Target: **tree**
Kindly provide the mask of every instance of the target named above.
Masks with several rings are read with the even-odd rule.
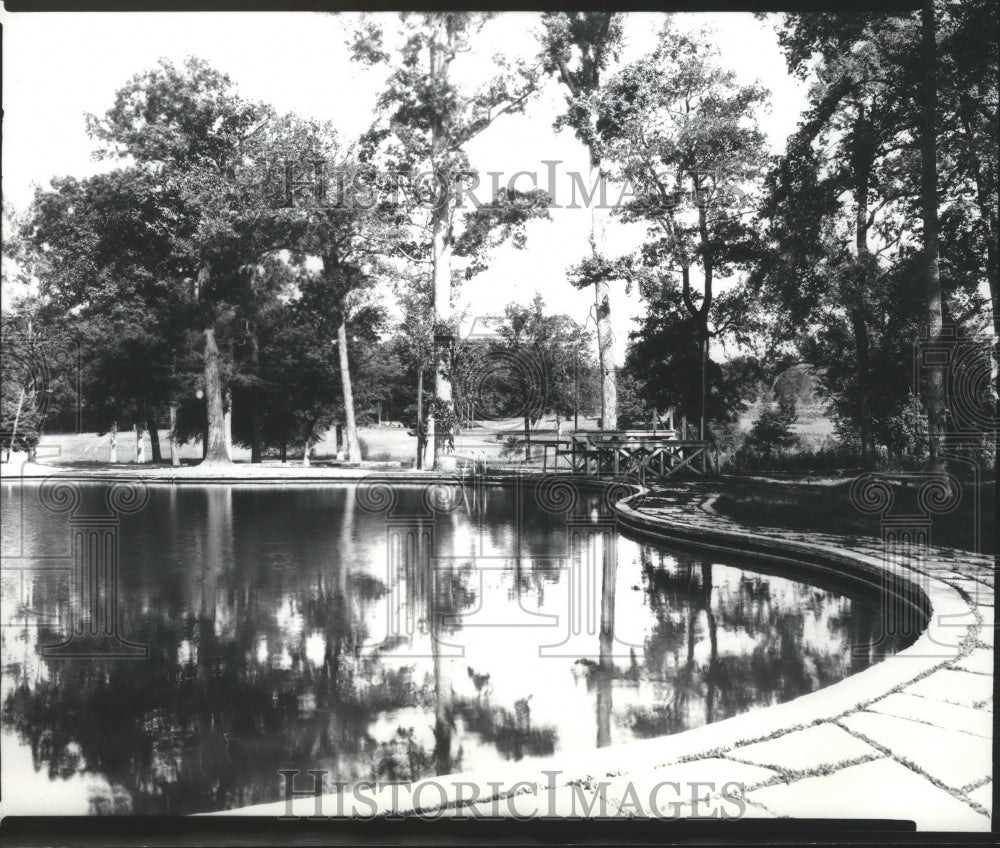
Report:
[[[168,263],[169,245],[160,211],[163,189],[155,178],[132,167],[80,180],[70,177],[53,179],[49,190],[38,190],[21,230],[26,244],[26,263],[37,280],[44,310],[64,315],[62,333],[78,337],[86,349],[83,365],[90,423],[105,432],[120,416],[130,418],[150,433],[155,459],[159,459],[158,417],[176,393],[178,364],[186,352],[185,332],[193,317],[186,298],[161,273]],[[124,332],[132,341],[114,350]]]
[[[941,3],[937,6],[938,109],[941,113],[937,124],[941,181],[949,192],[939,224],[943,241],[940,248],[947,267],[949,248],[956,243],[963,246],[964,264],[976,279],[986,279],[992,303],[994,420],[1000,416],[1000,238],[1000,198],[996,150],[1000,75],[1000,8],[988,0],[964,0]],[[994,470],[1000,470],[1000,433],[993,431]],[[953,215],[951,210],[962,210],[967,214]],[[958,219],[952,228],[950,219]],[[957,234],[949,239],[949,230]]]
[[[87,116],[90,134],[105,145],[102,155],[118,159],[129,157],[150,190],[148,200],[153,206],[150,225],[166,240],[167,252],[156,265],[159,278],[183,286],[196,306],[204,338],[204,387],[207,415],[207,447],[204,465],[225,465],[231,461],[226,437],[221,356],[216,337],[217,325],[244,296],[249,280],[247,266],[271,249],[259,161],[253,159],[255,137],[272,116],[266,106],[245,100],[233,91],[230,79],[197,59],[189,58],[180,70],[165,59],[154,69],[137,75],[118,91],[114,105],[103,117]]]
[[[566,110],[556,121],[556,130],[568,125],[588,150],[590,189],[600,198],[597,188],[603,181],[602,165],[603,151],[598,125],[597,101],[601,93],[601,77],[617,54],[622,42],[621,17],[610,12],[584,12],[562,13],[548,12],[543,14],[542,57],[545,71],[556,76],[566,90]],[[598,364],[602,379],[601,402],[602,429],[616,430],[618,413],[617,378],[613,354],[613,337],[611,326],[610,278],[604,273],[581,273],[579,266],[570,273],[594,287],[597,334]],[[581,265],[609,269],[615,267],[606,261],[605,223],[601,218],[600,199],[595,204],[593,194],[590,199],[590,258]]]
[[[974,265],[976,275],[986,278],[992,300],[992,318],[995,338],[1000,340],[1000,295],[998,277],[1000,250],[997,158],[995,154],[998,116],[998,56],[1000,52],[1000,7],[987,0],[953,0],[936,5],[938,112],[937,135],[942,188],[946,189],[948,199],[941,222],[942,230],[948,230],[950,208],[969,208],[956,228],[970,239],[968,254]],[[947,251],[947,239],[941,250]]]
[[[772,292],[777,293],[790,325],[804,320],[812,326],[817,344],[805,339],[814,356],[826,341],[840,337],[840,325],[815,333],[815,323],[829,327],[841,315],[854,348],[845,357],[842,343],[835,343],[842,361],[827,359],[833,370],[826,373],[826,384],[849,363],[853,372],[841,388],[853,395],[850,417],[858,426],[865,467],[875,466],[873,336],[879,332],[879,302],[885,271],[879,255],[901,238],[891,205],[897,201],[893,173],[900,121],[897,99],[898,77],[869,41],[867,49],[852,50],[850,45],[863,36],[890,38],[891,23],[869,16],[853,16],[849,22],[825,14],[814,19],[788,16],[778,35],[792,72],[804,77],[814,55],[820,55],[823,66],[811,91],[811,107],[770,180],[771,191],[764,211],[774,222],[774,260],[759,272]],[[874,229],[885,247],[876,254],[871,250],[870,236]],[[851,207],[841,206],[843,197],[850,198]],[[808,310],[813,303],[825,314]],[[872,205],[873,193],[881,202]]]
[[[0,366],[0,451],[4,451],[8,462],[12,451],[33,452],[44,424],[48,383],[43,350],[30,320],[22,323],[17,316],[4,314],[0,331],[0,348],[3,354]]]
[[[714,424],[725,424],[744,408],[743,399],[747,391],[746,380],[733,379],[726,374],[722,366],[710,359],[705,362],[705,394],[703,399],[699,367],[700,349],[691,344],[693,319],[684,306],[682,294],[676,285],[668,285],[658,292],[649,293],[647,310],[638,329],[631,334],[624,369],[625,374],[636,383],[640,395],[649,405],[642,420],[633,422],[638,426],[647,424],[654,412],[673,408],[677,415],[693,419],[704,409],[708,420]]]
[[[748,449],[762,455],[769,457],[775,452],[779,453],[793,446],[797,441],[797,437],[791,428],[797,417],[795,402],[787,397],[779,397],[778,402],[763,410],[751,428],[745,444]]]
[[[405,396],[415,397],[413,404],[401,404],[401,421],[412,430],[416,438],[415,468],[423,470],[427,433],[425,406],[426,395],[425,384],[426,371],[433,351],[433,293],[428,280],[422,275],[418,274],[413,276],[403,275],[395,281],[396,294],[403,313],[395,341],[395,347],[402,361],[409,365],[405,376],[408,386]],[[415,389],[415,395],[410,393]]]
[[[970,250],[966,234],[973,226],[963,201],[947,205],[948,238],[942,241],[937,211],[942,187],[934,174],[940,105],[933,106],[936,68],[927,22],[928,8],[920,19],[873,14],[849,15],[787,16],[778,34],[791,71],[804,78],[812,77],[811,107],[773,176],[765,215],[772,221],[773,252],[757,273],[778,296],[790,324],[805,319],[809,308],[830,295],[827,305],[849,322],[858,395],[853,419],[859,427],[865,465],[874,465],[877,406],[883,401],[884,378],[879,373],[876,348],[887,321],[908,322],[913,297],[903,293],[897,310],[885,300],[885,288],[895,287],[902,268],[909,267],[911,280],[920,279],[923,310],[910,338],[914,338],[922,325],[935,339],[946,316],[959,325],[971,315],[978,283],[966,270],[976,250]],[[940,432],[942,403],[941,368],[931,367],[923,390],[932,432]],[[948,275],[942,278],[939,252],[947,243]],[[851,198],[850,224],[840,203],[845,196]],[[936,438],[931,438],[932,464],[938,465]],[[902,405],[906,393],[893,392]],[[915,274],[914,256],[923,264]]]
[[[7,462],[12,450],[33,450],[44,423],[50,378],[36,328],[37,299],[30,296],[30,280],[25,267],[25,242],[22,231],[23,225],[9,205],[3,204],[3,247],[2,264],[3,312],[0,316],[0,421],[0,452],[5,452]]]
[[[670,268],[680,270],[682,302],[695,322],[700,352],[701,392],[701,438],[707,438],[708,349],[717,277],[725,278],[749,260],[755,236],[746,217],[747,192],[767,163],[766,142],[756,123],[756,113],[766,102],[768,93],[758,85],[738,86],[734,73],[717,66],[708,35],[690,36],[676,32],[668,21],[653,52],[615,74],[600,99],[598,131],[608,159],[615,163],[621,177],[637,194],[622,209],[625,219],[647,221],[650,238],[643,248],[644,260],[666,279]],[[701,292],[696,294],[691,281],[691,269],[701,266]]]
[[[271,160],[285,160],[287,169],[303,170],[310,178],[302,182],[320,184],[307,186],[304,198],[288,186],[285,203],[288,208],[284,219],[291,229],[287,246],[300,264],[313,256],[322,266],[318,280],[303,292],[303,298],[314,306],[317,330],[336,337],[337,355],[344,395],[343,405],[348,458],[356,462],[361,460],[348,348],[348,327],[355,315],[367,306],[379,278],[393,272],[389,260],[399,255],[396,247],[407,240],[398,205],[383,198],[362,196],[360,190],[371,171],[357,160],[355,150],[343,146],[330,124],[303,121],[287,115],[273,133]]]
[[[269,324],[262,326],[261,353],[261,377],[266,389],[262,429],[265,442],[281,449],[282,460],[286,460],[288,444],[302,446],[304,464],[311,445],[318,441],[336,419],[343,415],[343,389],[337,368],[330,366],[335,347],[329,335],[318,332],[314,314],[309,306],[300,304],[290,308],[277,310],[271,314]]]
[[[922,224],[922,243],[923,273],[929,338],[933,341],[940,340],[943,322],[938,239],[937,94],[937,54],[934,0],[923,0],[920,12],[920,52],[922,72],[919,88],[920,115],[919,128],[919,140],[921,164],[920,201]],[[926,393],[928,415],[930,462],[931,470],[944,471],[944,460],[942,456],[945,407],[944,374],[941,365],[929,365]]]
[[[78,331],[87,341],[88,353],[84,388],[91,420],[103,434],[117,423],[120,427],[137,426],[140,439],[143,431],[149,434],[154,464],[163,461],[158,431],[166,405],[182,395],[184,376],[177,367],[190,343],[187,328],[180,324],[163,320],[162,314],[153,314],[141,308],[121,306],[101,315],[94,315],[78,323]]]
[[[234,331],[234,370],[229,379],[234,395],[233,438],[242,445],[258,440],[261,446],[279,449],[284,461],[290,446],[302,448],[304,457],[335,421],[346,420],[345,405],[349,398],[357,411],[359,424],[369,420],[379,381],[386,380],[386,368],[376,360],[379,337],[385,319],[381,309],[370,305],[353,309],[349,334],[336,332],[343,325],[341,291],[330,285],[325,271],[270,257],[258,269],[252,328],[245,326],[242,338]],[[347,359],[358,367],[349,392],[344,389],[345,368],[337,366],[336,359]],[[359,447],[350,456],[356,462],[362,459]],[[346,349],[340,357],[341,344]]]
[[[566,314],[545,315],[543,298],[537,294],[530,305],[509,304],[505,309],[503,319],[496,328],[497,339],[482,345],[468,357],[466,382],[473,385],[476,396],[473,400],[492,417],[519,417],[523,420],[526,462],[531,458],[530,435],[532,426],[544,415],[568,416],[576,410],[574,370],[589,364],[589,335]]]
[[[392,138],[395,142],[384,146],[382,162],[410,183],[414,217],[427,217],[426,225],[417,242],[430,242],[418,258],[429,258],[432,285],[437,359],[434,380],[435,399],[453,416],[453,402],[449,358],[455,335],[452,312],[452,260],[462,182],[470,175],[465,146],[503,115],[520,112],[537,88],[538,72],[522,62],[508,63],[501,56],[493,57],[501,70],[477,90],[470,92],[459,84],[460,72],[455,70],[461,54],[469,52],[491,15],[464,13],[421,13],[402,16],[404,39],[377,107],[388,128],[378,126],[368,137],[372,149]],[[380,27],[370,24],[356,34],[353,45],[354,58],[369,63],[389,61]],[[437,454],[435,441],[435,468],[445,462]],[[430,176],[430,185],[417,183]]]

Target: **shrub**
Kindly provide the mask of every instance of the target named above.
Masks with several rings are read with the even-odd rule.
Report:
[[[752,427],[746,441],[747,447],[757,452],[765,454],[787,450],[797,444],[797,436],[790,430],[797,418],[794,401],[782,396],[777,405],[763,411]]]
[[[734,473],[830,473],[847,470],[855,473],[862,466],[862,456],[856,448],[850,445],[833,444],[811,451],[779,452],[760,453],[752,450],[745,445],[735,452],[727,462],[722,463],[722,470]]]

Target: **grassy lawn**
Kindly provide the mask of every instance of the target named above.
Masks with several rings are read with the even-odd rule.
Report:
[[[38,460],[43,463],[85,465],[107,465],[109,460],[109,436],[92,433],[74,434],[46,434],[41,437],[38,450]],[[455,438],[455,452],[457,456],[507,461],[523,459],[523,451],[512,457],[500,457],[507,436],[523,437],[523,421],[511,419],[490,422],[464,429]],[[404,428],[385,425],[359,428],[363,459],[371,461],[394,461],[409,464],[415,459],[416,439]],[[135,463],[135,433],[129,429],[117,433],[117,463],[126,465]],[[335,459],[337,451],[335,435],[332,429],[313,447],[312,457],[317,460]],[[183,465],[200,462],[202,455],[201,442],[180,445],[178,453]],[[555,438],[556,421],[550,418],[538,422],[532,433],[533,439]],[[234,444],[231,453],[234,462],[250,462],[250,449]],[[158,431],[165,464],[171,461],[168,430]],[[302,448],[289,447],[288,462],[300,463],[302,459]],[[146,464],[151,462],[152,451],[148,433],[144,438]],[[595,427],[594,419],[580,417],[581,429]],[[272,461],[278,457],[275,451],[265,452],[265,460]],[[540,463],[541,448],[533,448],[533,458]],[[564,424],[564,435],[572,429]]]
[[[716,501],[714,507],[720,514],[745,524],[785,528],[797,531],[881,537],[880,516],[861,513],[850,500],[850,480],[781,481],[756,478],[743,479],[727,477],[722,484],[723,493]],[[968,484],[963,487],[962,498],[955,510],[947,514],[931,516],[931,544],[989,553],[996,553],[995,526],[996,493],[992,482],[979,486],[978,497],[974,487]],[[920,515],[921,511],[917,502],[915,489],[899,486],[890,516]]]

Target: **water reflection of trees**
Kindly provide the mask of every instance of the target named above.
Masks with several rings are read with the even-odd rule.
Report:
[[[664,556],[645,546],[640,553],[643,583],[654,622],[644,650],[647,675],[657,684],[661,699],[651,706],[630,709],[627,718],[636,737],[653,737],[721,720],[756,707],[786,701],[820,688],[867,667],[875,657],[851,656],[849,645],[869,642],[881,629],[881,620],[873,606],[824,587],[789,581],[769,574],[743,572],[719,585],[713,585],[713,564],[687,555]],[[807,619],[825,625],[822,639],[807,638]],[[775,598],[775,581],[793,597]],[[720,650],[719,632],[726,634],[727,649]],[[903,647],[897,642],[889,650]]]
[[[327,557],[321,567],[284,588],[267,575],[233,569],[232,491],[214,488],[203,492],[204,524],[199,535],[203,551],[189,562],[185,581],[159,597],[155,578],[124,608],[125,630],[150,646],[149,660],[135,662],[96,658],[83,661],[47,663],[47,675],[33,683],[21,679],[5,703],[4,718],[29,742],[36,767],[47,764],[50,774],[67,774],[81,769],[104,774],[110,783],[124,790],[114,811],[141,813],[196,812],[276,800],[279,767],[324,767],[332,757],[334,774],[341,778],[367,776],[350,773],[350,760],[376,747],[367,733],[371,710],[398,703],[398,686],[389,678],[372,687],[360,685],[354,661],[363,632],[350,610],[351,588],[344,561]],[[310,660],[306,637],[319,631],[324,645],[322,664]],[[297,633],[279,618],[287,598],[303,622]],[[41,632],[39,642],[58,641],[57,634]],[[101,798],[91,804],[103,812]]]
[[[520,710],[510,713],[486,698],[456,698],[451,688],[451,660],[442,654],[442,643],[461,626],[457,614],[475,603],[468,561],[409,582],[430,638],[430,682],[420,678],[414,662],[386,662],[398,643],[374,643],[365,623],[375,605],[385,603],[386,585],[378,577],[354,569],[361,555],[357,541],[373,529],[353,526],[358,517],[350,488],[325,497],[323,515],[316,515],[316,502],[272,504],[272,495],[213,486],[202,490],[162,493],[162,508],[137,516],[132,535],[139,561],[126,576],[122,602],[123,631],[151,648],[148,660],[47,661],[37,677],[22,673],[4,703],[3,719],[30,746],[34,765],[56,779],[84,771],[105,775],[114,796],[91,798],[91,811],[145,814],[202,812],[273,801],[282,797],[278,769],[328,769],[329,780],[412,779],[461,768],[461,748],[455,737],[457,716],[506,756],[552,752],[555,730],[535,728]],[[393,729],[386,739],[373,729],[377,717],[414,707],[434,715],[434,745],[426,749],[410,728]],[[142,547],[163,538],[164,525],[150,524],[153,515],[186,540],[185,557],[172,562]],[[255,554],[280,539],[288,539],[289,553],[265,559]],[[62,634],[39,630],[38,644],[58,642]],[[57,597],[39,594],[52,608],[57,611]],[[324,531],[320,529],[331,516],[341,517]],[[407,567],[427,567],[423,559]]]
[[[130,549],[137,558],[123,574],[122,632],[151,646],[149,660],[45,661],[44,673],[30,675],[11,662],[5,672],[20,677],[4,704],[4,720],[30,745],[35,765],[57,778],[85,771],[103,774],[116,792],[91,801],[94,812],[189,813],[274,801],[281,797],[278,769],[327,769],[331,780],[411,780],[464,768],[463,734],[511,759],[552,754],[559,743],[556,728],[536,721],[529,692],[493,692],[489,669],[458,664],[446,647],[461,628],[461,613],[475,607],[475,533],[497,533],[496,544],[507,545],[518,527],[514,589],[540,593],[564,576],[555,564],[567,555],[567,538],[551,515],[508,498],[467,497],[453,511],[424,517],[434,527],[436,551],[462,553],[457,559],[431,562],[430,551],[416,548],[400,563],[405,602],[414,613],[418,630],[405,637],[370,633],[373,612],[387,605],[388,575],[368,560],[373,533],[385,534],[385,520],[356,510],[353,489],[265,492],[211,488],[156,493],[150,509],[131,518]],[[868,666],[873,656],[851,656],[844,645],[869,643],[881,629],[878,611],[822,588],[793,583],[762,573],[738,572],[687,556],[670,556],[639,547],[640,581],[652,624],[644,644],[626,668],[613,663],[616,560],[604,558],[597,658],[583,664],[595,711],[596,745],[610,744],[615,720],[641,738],[671,733],[805,693]],[[646,705],[613,709],[623,686],[638,687],[640,678],[648,680],[656,696]],[[150,549],[162,543],[165,532],[184,541],[176,555]],[[574,515],[601,517],[600,505],[582,498]],[[40,590],[42,612],[56,612],[58,594]],[[819,623],[824,639],[806,638],[809,621]],[[401,512],[419,512],[419,503],[400,498]],[[39,644],[58,642],[61,634],[41,631]],[[406,659],[407,649],[417,647],[423,658]]]

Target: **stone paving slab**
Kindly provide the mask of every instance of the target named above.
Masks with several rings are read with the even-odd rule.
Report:
[[[840,722],[847,729],[888,750],[894,758],[906,764],[912,764],[923,773],[956,790],[990,776],[992,768],[991,747],[989,740],[958,731],[950,730],[893,716],[864,711],[845,716]]]
[[[722,793],[737,794],[742,797],[746,787],[755,786],[778,777],[778,773],[773,770],[720,757],[712,757],[648,770],[631,770],[625,774],[609,780],[608,797],[614,801],[620,810],[628,806],[643,806],[649,815],[660,817],[680,817],[678,804],[686,805],[689,811],[686,815],[707,815],[711,797],[719,799]],[[693,804],[706,809],[692,809]]]
[[[919,830],[952,830],[957,831],[988,830],[989,818],[892,759],[882,758],[877,760],[845,768],[828,775],[807,778],[788,784],[779,784],[751,791],[746,795],[749,801],[760,804],[777,815],[804,818],[870,818],[915,821]]]
[[[991,781],[966,794],[969,799],[983,808],[992,816],[993,796],[993,783]]]
[[[962,706],[972,707],[990,697],[993,692],[993,682],[991,677],[966,671],[947,669],[941,669],[905,688],[907,693]]]
[[[965,592],[975,601],[979,602],[980,599],[992,594],[991,591],[983,591],[984,589],[991,590],[992,586],[988,580],[982,577],[978,578],[962,575],[952,571],[948,571],[940,576],[946,579],[953,585]]]
[[[993,719],[991,714],[984,709],[967,707],[931,700],[922,696],[903,693],[895,693],[868,706],[867,711],[894,716],[936,726],[943,729],[958,731],[991,741]]]
[[[994,672],[994,652],[983,648],[975,650],[955,663],[952,667],[957,670],[961,670],[969,672],[992,676]]]
[[[843,762],[881,755],[876,749],[831,722],[824,723],[782,735],[770,740],[736,748],[729,755],[741,761],[746,761],[786,772],[800,772],[831,767]]]
[[[753,803],[745,799],[745,806],[743,818],[750,819],[775,819],[779,817],[777,814]]]

